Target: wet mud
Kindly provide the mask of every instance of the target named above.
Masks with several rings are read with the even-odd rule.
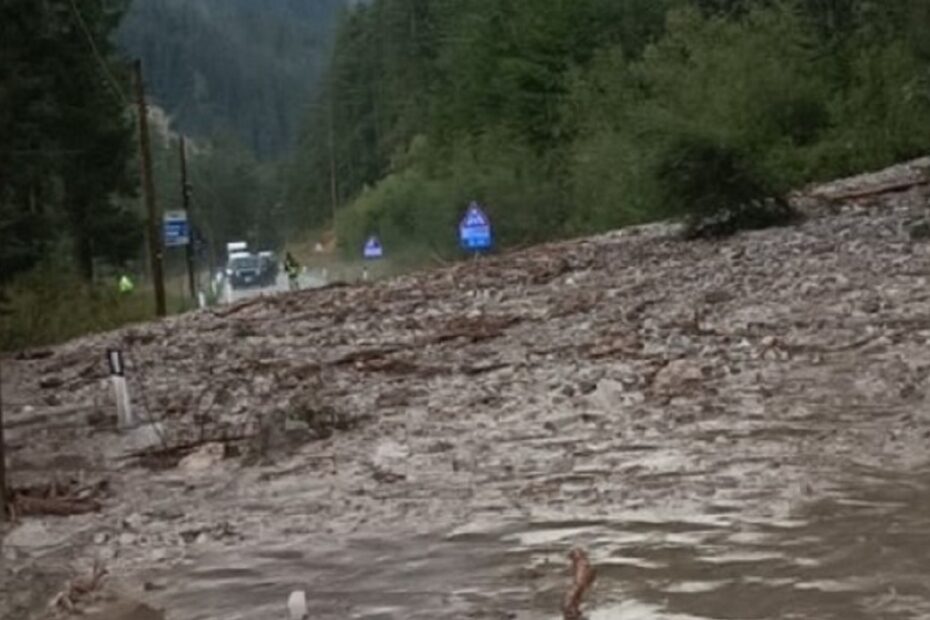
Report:
[[[585,604],[590,618],[656,620],[929,618],[930,458],[930,245],[910,237],[910,228],[927,216],[925,197],[914,192],[832,209],[789,228],[743,234],[722,242],[681,242],[668,225],[652,226],[539,248],[369,286],[337,287],[261,299],[70,343],[43,359],[13,360],[3,388],[13,395],[8,431],[14,480],[70,475],[107,477],[111,485],[99,514],[29,520],[10,532],[3,543],[6,592],[25,577],[101,557],[128,592],[178,619],[285,618],[288,593],[305,589],[312,618],[556,618],[570,579],[567,552],[576,545],[588,551],[599,577]],[[161,429],[157,437],[109,428],[103,351],[115,345],[126,350],[134,405]],[[180,455],[157,466],[129,455],[207,440],[227,442],[226,458],[194,467]]]

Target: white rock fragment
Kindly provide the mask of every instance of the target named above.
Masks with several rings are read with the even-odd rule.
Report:
[[[291,592],[288,598],[287,605],[290,620],[306,620],[308,617],[308,611],[305,591],[299,590]]]

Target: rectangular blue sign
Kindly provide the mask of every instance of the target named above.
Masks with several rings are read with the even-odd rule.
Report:
[[[187,216],[183,211],[177,212],[167,212],[164,217],[164,245],[169,248],[174,247],[182,247],[190,244],[190,233]]]

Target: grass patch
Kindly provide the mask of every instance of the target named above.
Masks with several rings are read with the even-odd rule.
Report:
[[[70,274],[49,268],[40,268],[16,281],[3,291],[4,298],[0,307],[0,351],[12,351],[61,343],[85,335],[109,331],[126,325],[156,319],[152,287],[140,286],[132,294],[120,295],[115,284],[86,284]],[[190,309],[191,305],[186,299],[172,294],[172,287],[168,287],[168,312],[181,312]]]

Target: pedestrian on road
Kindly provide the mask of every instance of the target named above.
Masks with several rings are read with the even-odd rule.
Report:
[[[299,281],[300,265],[290,252],[286,252],[286,255],[284,263],[284,268],[288,278],[289,284],[289,288],[291,291],[295,291],[299,289]]]

